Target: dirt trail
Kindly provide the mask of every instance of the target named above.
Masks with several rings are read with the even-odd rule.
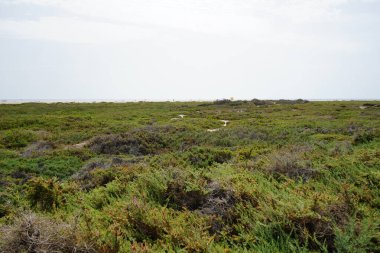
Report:
[[[79,149],[83,148],[91,142],[88,140],[86,141],[85,141],[75,144],[69,145],[65,145],[65,147],[63,148],[68,149],[72,148],[75,149]]]
[[[228,120],[219,120],[225,124],[222,126],[226,127],[227,125],[227,123],[231,122]]]
[[[71,147],[78,148],[82,148],[89,144],[89,141],[85,141],[77,144],[75,144]]]

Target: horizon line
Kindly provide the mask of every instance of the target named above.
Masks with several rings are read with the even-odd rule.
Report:
[[[47,103],[45,104],[54,103],[100,103],[104,102],[115,103],[128,103],[151,102],[213,102],[219,100],[227,99],[233,101],[250,101],[254,99],[265,100],[269,101],[270,100],[295,100],[300,99],[315,102],[351,101],[357,101],[355,102],[366,101],[380,101],[380,99],[368,98],[365,99],[361,98],[350,98],[318,99],[296,98],[291,99],[289,98],[265,98],[239,99],[235,99],[221,98],[219,99],[178,99],[180,100],[174,99],[0,99],[0,104],[13,104],[36,103]]]

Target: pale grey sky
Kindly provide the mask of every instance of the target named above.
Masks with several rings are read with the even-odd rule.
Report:
[[[233,97],[239,99],[268,98],[345,99],[380,99],[380,0],[374,0],[0,0],[0,99],[113,99],[136,100],[171,100],[212,99]]]

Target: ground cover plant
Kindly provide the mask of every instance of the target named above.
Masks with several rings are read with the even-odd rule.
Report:
[[[380,252],[380,103],[371,101],[321,102],[310,102],[303,100],[277,100],[266,101],[255,99],[251,101],[177,102],[100,103],[73,103],[0,105],[0,252],[253,252]]]

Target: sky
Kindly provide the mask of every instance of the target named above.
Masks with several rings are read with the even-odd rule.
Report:
[[[0,0],[0,99],[113,100],[210,100],[226,98],[243,99],[297,99],[380,99],[380,0]]]

